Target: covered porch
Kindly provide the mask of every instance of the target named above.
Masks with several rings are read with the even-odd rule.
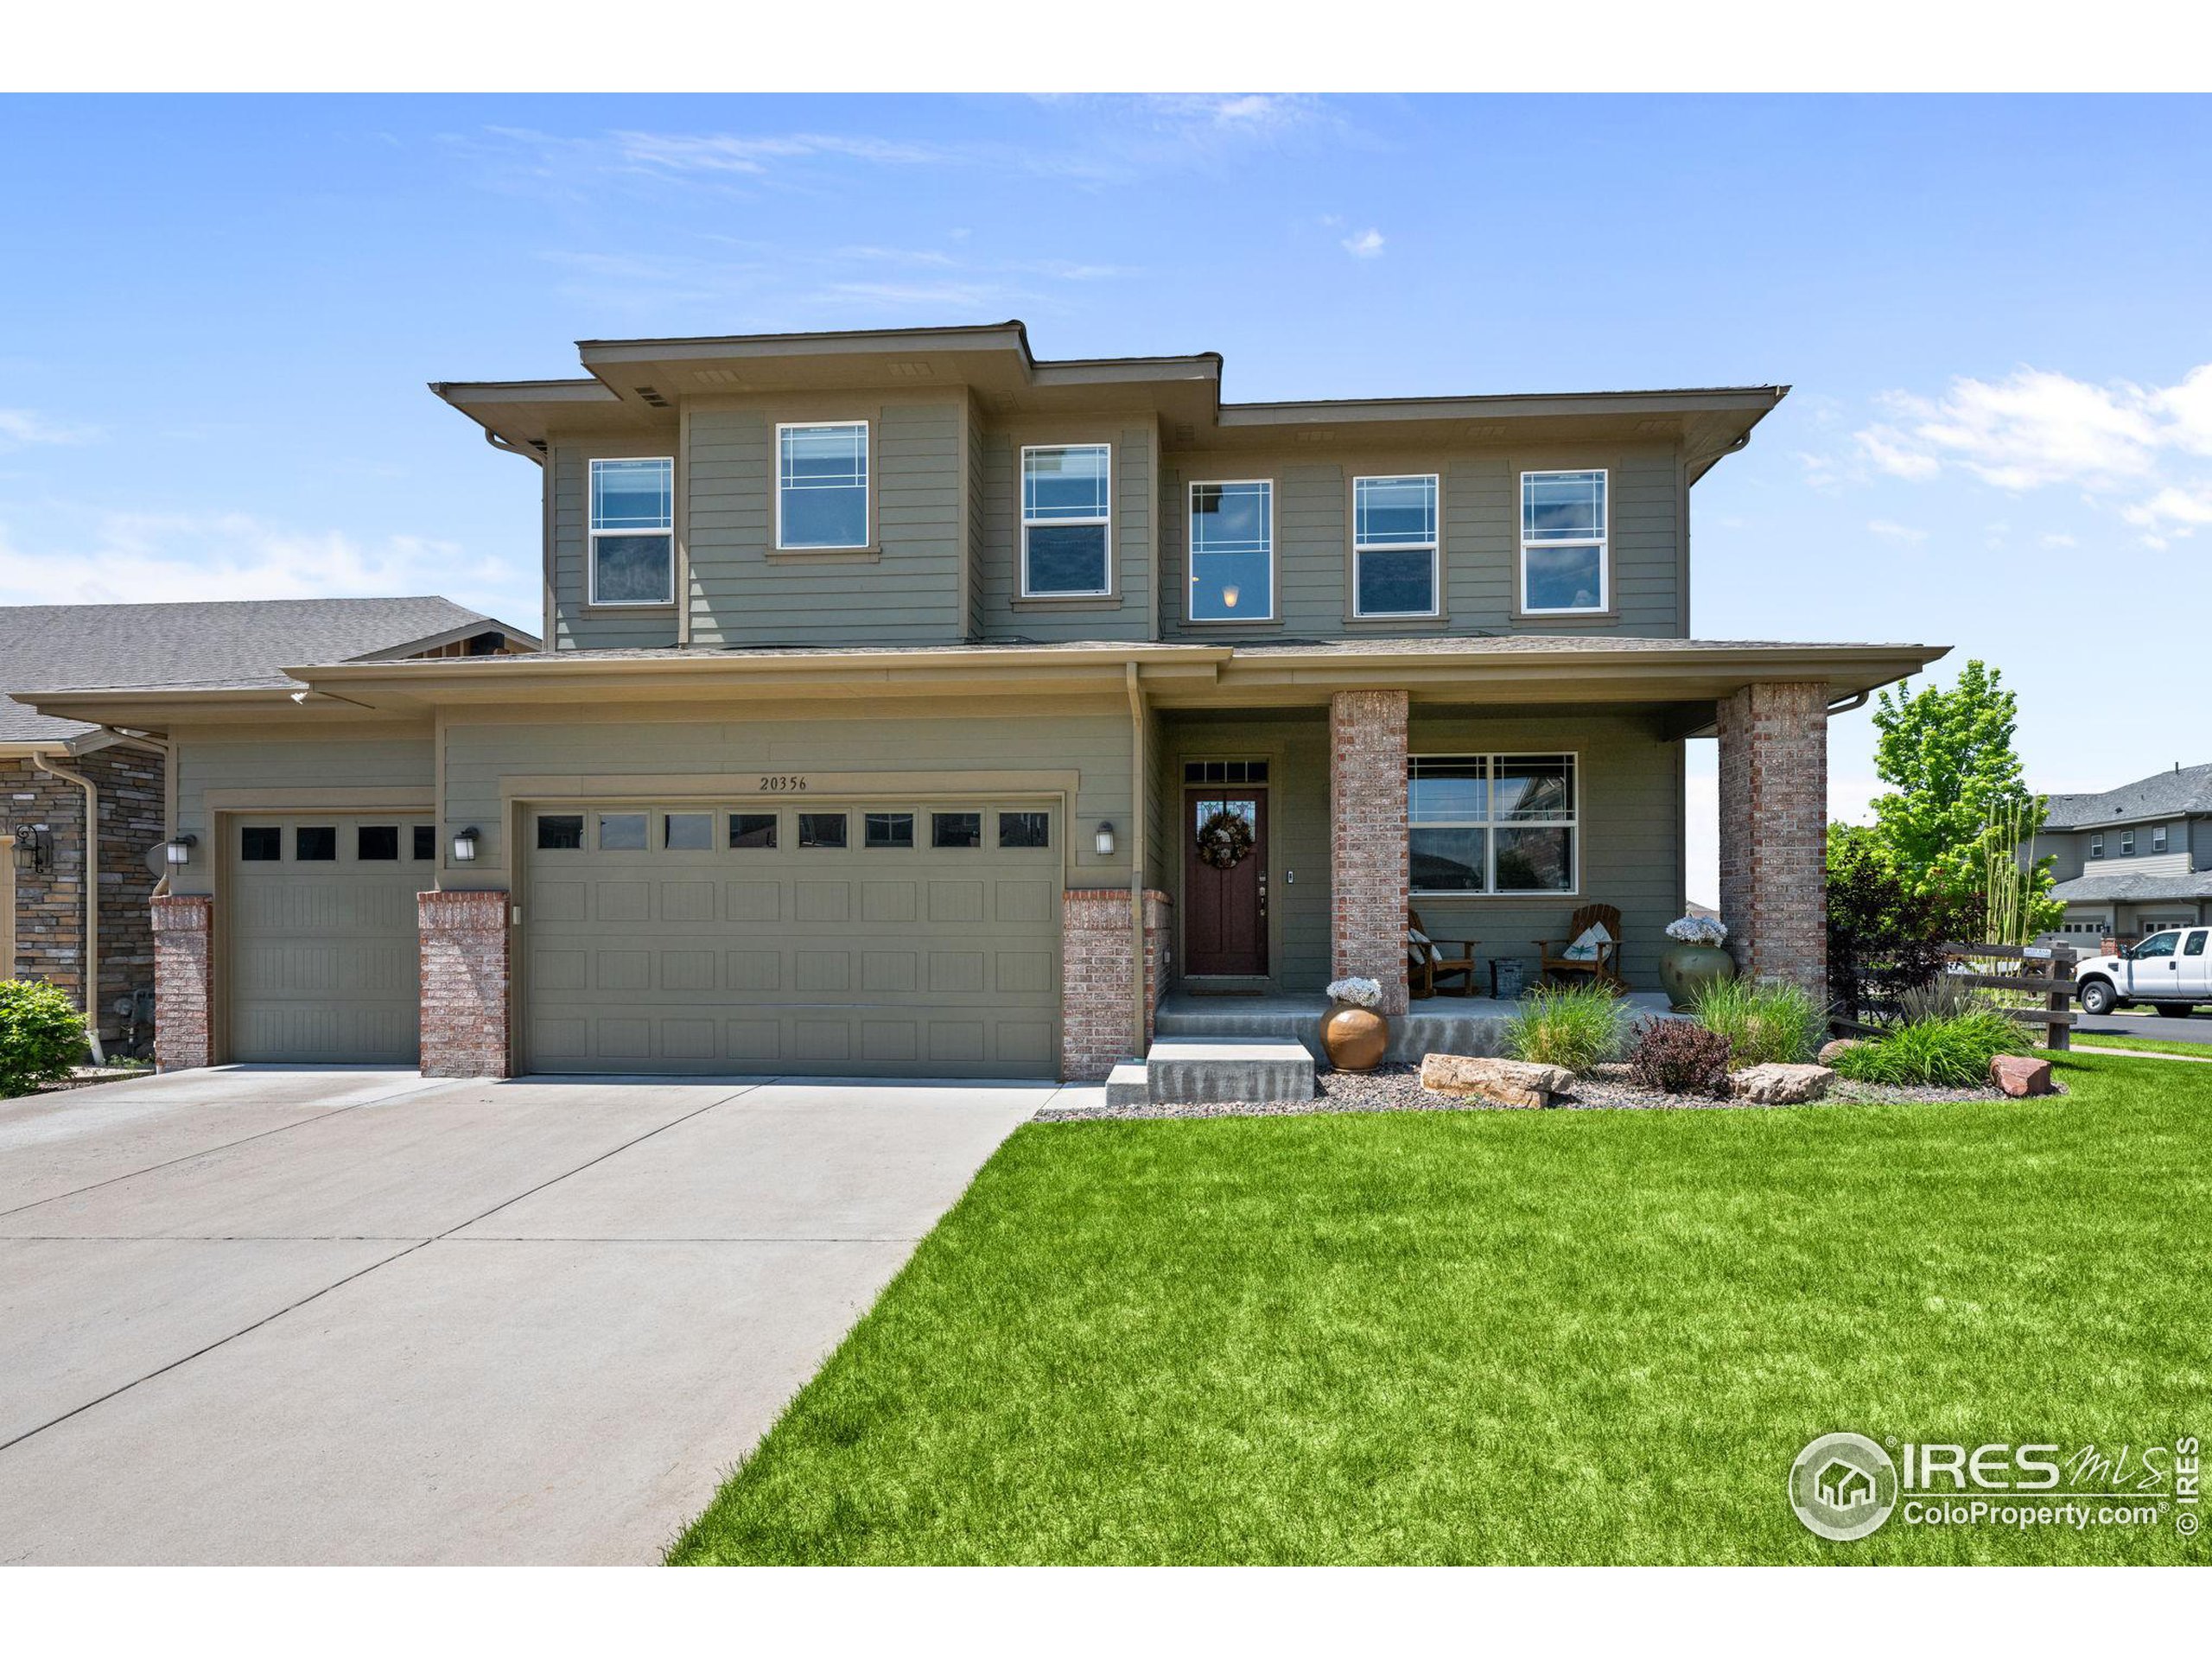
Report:
[[[1323,991],[1274,991],[1229,995],[1198,994],[1179,987],[1162,998],[1154,1020],[1156,1038],[1223,1039],[1287,1039],[1299,1041],[1317,1061],[1324,1058],[1319,1037],[1321,1020],[1332,1004]],[[1499,998],[1453,996],[1414,1000],[1405,1014],[1393,1020],[1386,1061],[1415,1063],[1431,1052],[1471,1056],[1502,1056],[1506,1027],[1515,1011],[1515,1001]],[[1638,1022],[1668,1015],[1668,999],[1656,991],[1630,990],[1624,999]]]

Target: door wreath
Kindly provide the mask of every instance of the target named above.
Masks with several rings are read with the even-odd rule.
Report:
[[[1241,813],[1224,808],[1213,812],[1199,825],[1196,839],[1199,857],[1209,866],[1224,871],[1233,868],[1253,853],[1255,840],[1251,826]]]

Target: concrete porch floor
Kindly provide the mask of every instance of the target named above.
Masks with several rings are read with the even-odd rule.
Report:
[[[1156,1037],[1205,1038],[1290,1037],[1300,1039],[1318,1059],[1322,1058],[1319,1028],[1331,1001],[1321,992],[1274,991],[1255,995],[1192,995],[1179,988],[1163,996],[1154,1021]],[[1414,1063],[1430,1052],[1490,1057],[1502,1053],[1506,1025],[1515,1013],[1515,1002],[1504,999],[1444,995],[1413,1001],[1408,1014],[1393,1018],[1387,1060]],[[1622,998],[1638,1024],[1669,1016],[1669,1001],[1662,992],[1630,992]]]

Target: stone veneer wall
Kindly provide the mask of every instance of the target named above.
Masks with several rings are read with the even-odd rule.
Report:
[[[1379,979],[1383,988],[1382,1013],[1395,1015],[1408,1012],[1405,931],[1409,877],[1407,820],[1408,696],[1403,690],[1335,692],[1330,703],[1332,848],[1332,976]]]
[[[1130,981],[1130,895],[1128,888],[1071,890],[1064,894],[1062,1001],[1062,1077],[1070,1083],[1103,1080],[1118,1061],[1141,1057],[1131,1053]],[[1149,1048],[1157,1007],[1167,969],[1167,894],[1148,888],[1144,894],[1145,1043]]]
[[[1719,899],[1722,918],[1729,929],[1728,948],[1745,974],[1797,982],[1824,1006],[1827,1001],[1826,938],[1827,796],[1827,687],[1826,683],[1753,683],[1718,702]]]
[[[162,1071],[203,1067],[212,1064],[212,898],[200,895],[166,895],[149,901],[156,1007],[155,1054],[157,1069]]]
[[[421,1029],[420,1068],[425,1077],[499,1078],[511,1075],[509,1031],[510,954],[506,891],[436,891],[419,893]]]
[[[118,744],[77,759],[58,754],[54,763],[83,774],[97,786],[99,798],[99,982],[96,1008],[99,1031],[105,1043],[121,1044],[131,1036],[130,1020],[112,1012],[117,1001],[154,988],[156,959],[149,903],[158,878],[146,863],[147,854],[164,837],[164,758],[157,753]],[[81,1005],[84,968],[84,796],[75,783],[41,772],[28,760],[0,760],[0,823],[48,824],[54,849],[49,871],[16,870],[16,957],[8,976],[50,982]]]

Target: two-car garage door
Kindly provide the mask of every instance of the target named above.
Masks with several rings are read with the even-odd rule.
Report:
[[[524,1065],[537,1072],[760,1072],[905,1076],[1047,1077],[1057,1071],[1062,829],[1056,809],[1035,803],[981,800],[937,805],[805,801],[732,804],[639,804],[535,806],[524,815]]]

